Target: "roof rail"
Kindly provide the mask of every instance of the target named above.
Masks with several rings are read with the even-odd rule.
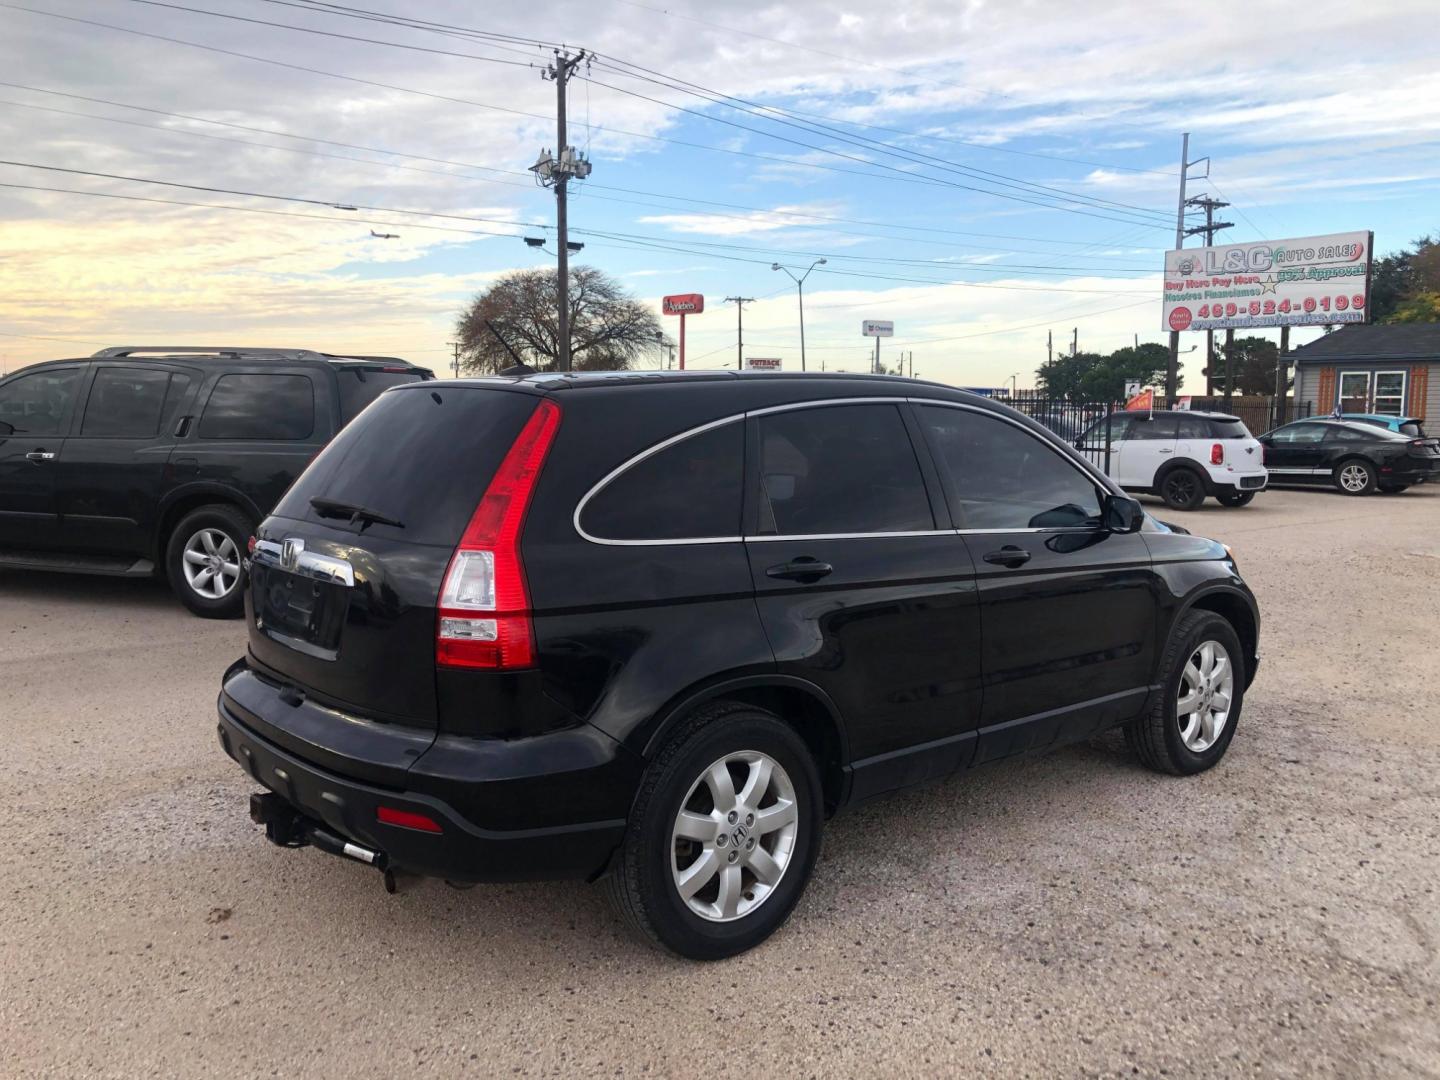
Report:
[[[219,347],[183,346],[116,346],[102,349],[92,354],[92,358],[120,358],[145,354],[168,355],[214,355],[238,357],[324,358],[321,354],[312,350],[289,348]]]

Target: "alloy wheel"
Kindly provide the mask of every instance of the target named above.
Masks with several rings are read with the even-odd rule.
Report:
[[[689,910],[707,921],[728,922],[747,916],[772,896],[791,862],[795,850],[799,824],[796,789],[785,769],[773,758],[757,751],[738,751],[716,760],[695,780],[680,807],[672,829],[671,866],[674,885]]]
[[[1369,478],[1368,471],[1364,466],[1357,463],[1351,463],[1341,469],[1339,478],[1341,485],[1348,493],[1360,493],[1365,491],[1369,484]]]
[[[1197,481],[1188,471],[1177,470],[1166,479],[1167,492],[1174,503],[1181,504],[1187,504],[1194,499],[1197,487]]]
[[[237,547],[231,538],[219,529],[206,527],[199,530],[188,539],[183,550],[181,564],[187,583],[196,594],[210,600],[222,599],[232,591],[239,579],[240,565]]]
[[[1234,689],[1234,665],[1225,647],[1217,641],[1207,640],[1200,644],[1191,655],[1183,670],[1176,706],[1176,711],[1182,742],[1191,752],[1202,753],[1214,746],[1224,731],[1229,718]]]

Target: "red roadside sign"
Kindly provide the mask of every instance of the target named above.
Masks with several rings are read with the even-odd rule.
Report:
[[[704,298],[702,294],[679,294],[662,297],[662,310],[665,315],[683,315],[698,314],[704,312]]]

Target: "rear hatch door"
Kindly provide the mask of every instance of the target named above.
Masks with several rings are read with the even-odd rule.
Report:
[[[251,662],[262,673],[304,694],[309,701],[366,720],[434,730],[437,724],[435,655],[436,603],[448,562],[494,471],[537,403],[533,391],[428,381],[394,389],[382,395],[339,434],[298,479],[259,530],[251,562],[247,601]]]

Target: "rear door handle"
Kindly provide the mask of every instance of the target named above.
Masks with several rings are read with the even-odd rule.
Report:
[[[830,564],[818,561],[812,557],[802,556],[785,563],[767,568],[766,575],[772,578],[793,580],[804,583],[812,583],[832,573],[834,568]]]
[[[1023,565],[1030,560],[1032,556],[1030,552],[1018,547],[1007,545],[999,550],[990,552],[982,556],[985,562],[1004,566],[1012,569]]]
[[[56,456],[54,452],[46,451],[42,449],[37,449],[26,454],[26,459],[35,462],[46,461],[53,460]]]

